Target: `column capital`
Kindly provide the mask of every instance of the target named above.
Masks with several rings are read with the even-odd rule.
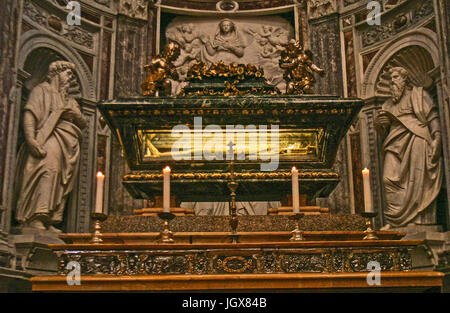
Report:
[[[153,1],[147,0],[119,0],[119,2],[118,13],[127,16],[131,18],[138,19],[147,20],[148,18],[148,6],[150,2],[153,6]]]

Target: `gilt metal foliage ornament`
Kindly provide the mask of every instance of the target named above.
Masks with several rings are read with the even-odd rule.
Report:
[[[203,62],[199,62],[192,65],[189,69],[185,80],[190,82],[190,88],[185,88],[184,95],[211,95],[234,96],[240,96],[252,94],[267,94],[274,95],[279,93],[276,87],[267,84],[264,75],[264,71],[262,67],[258,67],[252,64],[240,64],[234,63],[226,64],[222,61],[208,65]],[[201,89],[197,87],[200,82],[204,85]],[[247,82],[252,82],[246,85]]]

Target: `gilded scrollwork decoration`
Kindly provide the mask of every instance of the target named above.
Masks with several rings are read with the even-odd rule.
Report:
[[[223,254],[218,251],[186,250],[186,255],[180,255],[176,252],[162,251],[96,251],[66,251],[58,253],[59,275],[68,275],[67,264],[72,261],[79,262],[82,275],[100,275],[104,274],[115,275],[184,274],[202,275],[207,274],[253,274],[276,273],[325,273],[340,272],[344,273],[359,272],[367,272],[367,262],[375,260],[380,263],[381,271],[408,271],[412,270],[411,256],[408,248],[393,248],[383,247],[374,249],[366,248],[353,249],[349,248],[327,248],[314,251],[307,251],[303,249],[270,249],[266,251],[243,251],[230,254]]]

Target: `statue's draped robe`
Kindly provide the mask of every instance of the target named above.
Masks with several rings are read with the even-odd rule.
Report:
[[[24,110],[32,113],[36,121],[36,138],[47,153],[44,158],[36,158],[29,152],[27,144],[23,143],[19,152],[15,183],[16,199],[16,217],[19,222],[23,223],[31,220],[38,216],[46,218],[48,223],[56,224],[62,221],[65,204],[69,194],[73,189],[79,165],[81,130],[73,122],[62,119],[60,114],[55,109],[64,106],[62,97],[51,85],[45,82],[35,87],[32,91]],[[69,101],[76,101],[69,97]]]
[[[433,119],[438,118],[438,113],[430,96],[420,88],[415,87],[411,90],[407,89],[400,101],[396,105],[390,99],[384,104],[382,109],[392,114],[393,121],[383,146],[385,157],[383,180],[385,190],[387,206],[385,213],[387,223],[394,227],[404,226],[409,223],[426,224],[434,224],[436,219],[433,205],[442,184],[443,174],[441,157],[436,162],[432,162],[432,151],[431,144],[432,140],[429,128],[429,124]]]

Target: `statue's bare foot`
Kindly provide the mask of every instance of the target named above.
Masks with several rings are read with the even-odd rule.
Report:
[[[28,223],[27,226],[31,228],[43,230],[46,230],[46,228],[43,223],[43,222],[37,219],[35,220],[34,220]]]
[[[386,231],[390,229],[391,229],[391,225],[390,224],[386,224],[386,225],[379,229],[382,231]]]
[[[50,225],[48,228],[48,232],[49,231],[57,233],[62,233],[62,232],[61,230],[54,227],[55,226]]]

